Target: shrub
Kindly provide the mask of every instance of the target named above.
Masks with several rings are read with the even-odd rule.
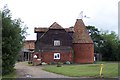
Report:
[[[32,64],[32,61],[29,61],[28,64]]]
[[[62,65],[59,61],[57,64],[57,67],[61,67]]]
[[[69,64],[67,65],[71,64],[70,61],[67,61],[66,64]]]

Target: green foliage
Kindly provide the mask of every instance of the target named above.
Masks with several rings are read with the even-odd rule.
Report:
[[[57,62],[57,67],[61,67],[62,66],[61,62]]]
[[[86,26],[86,27],[88,30],[89,34],[91,37],[94,43],[94,51],[95,53],[99,53],[100,52],[100,48],[102,41],[101,34],[100,36],[100,31],[96,28],[94,27],[96,26]]]
[[[114,31],[113,33],[113,31],[109,33],[108,31],[100,31],[96,28],[94,27],[96,26],[86,26],[89,32],[89,34],[91,37],[94,43],[94,51],[95,53],[99,53],[102,54],[102,58],[103,60],[112,61],[118,61],[120,56],[120,39],[119,41],[118,37]]]
[[[9,74],[2,76],[2,79],[8,78],[16,78],[17,77],[16,72],[16,70],[15,70]],[[8,79],[6,79],[6,80],[7,80]]]
[[[32,64],[32,61],[28,61],[28,64]]]
[[[25,30],[21,28],[21,24],[22,24],[21,20],[19,19],[12,20],[11,17],[10,10],[6,7],[8,6],[5,6],[2,12],[2,74],[5,75],[3,74],[8,74],[14,71],[14,67],[17,57],[18,54],[22,46],[23,40],[25,37],[23,34],[25,34]]]
[[[103,42],[101,47],[99,48],[102,50],[100,50],[103,56],[103,60],[110,61],[118,61],[118,54],[120,53],[119,49],[120,49],[119,47],[120,45],[118,37],[115,33],[116,32],[107,33],[109,32],[102,32],[101,37],[103,38]]]

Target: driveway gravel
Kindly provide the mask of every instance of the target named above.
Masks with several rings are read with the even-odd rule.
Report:
[[[53,73],[42,70],[43,67],[41,66],[31,66],[27,64],[29,63],[25,62],[19,62],[15,64],[16,74],[17,72],[17,78],[71,78],[67,76],[66,76]]]

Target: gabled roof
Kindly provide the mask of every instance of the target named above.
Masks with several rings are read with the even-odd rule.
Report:
[[[41,32],[45,32],[40,36],[39,40],[40,39],[50,31],[48,30],[64,30],[66,32],[72,32],[73,34],[73,28],[65,28],[61,27],[58,23],[54,22],[49,28],[35,28],[35,32],[37,33]],[[70,36],[71,38],[73,37],[71,36]],[[68,33],[68,35],[69,35],[69,34]]]
[[[56,22],[55,22],[48,28],[51,29],[64,29]]]
[[[85,25],[84,24],[83,20],[81,19],[77,19],[75,25],[74,26],[74,30],[75,32],[73,34],[73,43],[93,43],[93,42],[87,31],[87,29]]]

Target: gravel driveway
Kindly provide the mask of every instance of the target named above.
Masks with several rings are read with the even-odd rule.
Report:
[[[15,68],[17,73],[17,78],[71,78],[63,75],[61,75],[48,72],[42,70],[42,66],[30,66],[26,63],[28,62],[19,62],[15,64]]]

